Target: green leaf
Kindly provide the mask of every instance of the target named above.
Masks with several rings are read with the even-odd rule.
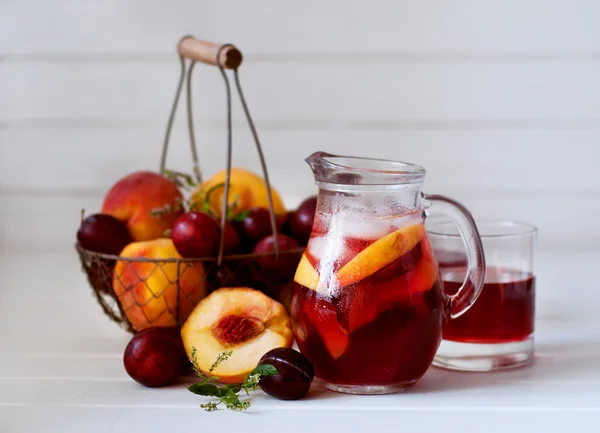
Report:
[[[262,377],[271,376],[278,374],[278,371],[273,365],[269,364],[262,364],[264,365],[259,365],[249,374],[251,375],[258,374]]]
[[[242,389],[242,386],[240,385],[228,385],[227,387],[234,392],[237,393]]]
[[[223,393],[221,389],[214,384],[206,383],[196,383],[188,387],[188,390],[193,393],[198,395],[209,396],[220,397]]]
[[[244,209],[246,210],[243,210],[238,214],[229,218],[232,221],[238,222],[242,222],[249,214],[249,209]]]
[[[230,410],[241,411],[248,409],[250,401],[240,401],[239,394],[242,389],[249,395],[249,392],[257,389],[261,377],[270,376],[278,373],[277,369],[273,366],[269,364],[261,365],[255,368],[250,375],[249,374],[241,385],[224,385],[216,383],[219,377],[206,375],[199,370],[197,360],[197,352],[195,347],[192,347],[190,355],[191,360],[199,377],[202,379],[197,383],[189,386],[188,390],[194,394],[218,398],[218,401],[201,404],[201,407],[208,411],[212,411],[216,410],[218,405],[222,403]],[[212,371],[221,363],[226,361],[232,355],[232,351],[227,351],[219,354],[210,369]]]

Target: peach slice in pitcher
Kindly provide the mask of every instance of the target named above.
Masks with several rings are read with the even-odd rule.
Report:
[[[337,359],[345,353],[349,342],[348,332],[342,327],[338,321],[337,314],[335,307],[329,300],[313,298],[312,302],[306,302],[304,305],[304,314],[306,314],[309,320],[315,327],[330,355],[333,359]]]
[[[294,279],[295,282],[309,289],[319,291],[323,289],[319,286],[320,276],[307,257],[306,253],[304,253],[300,261],[295,274]]]
[[[340,288],[350,284],[354,284],[372,275],[384,267],[398,259],[416,246],[423,237],[425,230],[423,224],[415,224],[401,228],[379,239],[360,252],[337,272],[336,277]]]
[[[423,293],[433,287],[438,277],[437,267],[432,254],[429,254],[429,247],[425,240],[396,261],[405,262],[398,264],[394,262],[383,269],[392,266],[392,270],[408,268],[397,276],[389,275],[385,279],[379,272],[362,280],[357,284],[348,285],[342,290],[336,305],[340,324],[348,331],[352,332],[376,319],[378,315],[398,304],[407,302],[409,297]],[[416,260],[411,263],[412,258]]]

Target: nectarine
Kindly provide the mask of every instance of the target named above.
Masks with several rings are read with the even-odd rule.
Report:
[[[147,171],[139,171],[131,174],[119,180],[106,194],[102,208],[102,212],[113,216],[120,220],[125,221],[134,241],[145,241],[163,237],[166,230],[171,228],[175,220],[183,211],[175,210],[154,216],[150,214],[152,210],[164,208],[168,206],[175,207],[184,199],[174,182],[159,174]]]
[[[198,302],[205,296],[207,291],[205,278],[204,267],[201,263],[190,263],[162,262],[158,264],[151,262],[120,260],[115,265],[113,281],[113,289],[127,318],[134,329],[138,331],[150,326],[176,326],[185,320]],[[140,258],[163,259],[181,258],[170,239],[165,238],[148,241],[131,243],[123,249],[119,256],[134,259]]]

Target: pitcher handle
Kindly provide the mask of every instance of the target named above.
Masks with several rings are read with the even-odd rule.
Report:
[[[477,299],[483,287],[486,268],[482,242],[475,222],[471,214],[464,205],[447,197],[440,195],[431,195],[425,194],[423,198],[431,203],[431,208],[452,218],[457,224],[462,239],[467,251],[468,264],[465,279],[458,292],[450,297],[450,318],[453,319],[458,317],[467,311]]]

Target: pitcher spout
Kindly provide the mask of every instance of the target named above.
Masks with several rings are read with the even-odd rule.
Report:
[[[325,184],[344,185],[386,186],[412,184],[422,184],[426,173],[423,167],[407,163],[381,159],[334,155],[320,151],[310,155],[305,160],[312,170],[317,184],[321,186]]]
[[[320,177],[320,175],[324,173],[326,168],[332,164],[325,158],[334,158],[338,156],[325,152],[319,151],[312,154],[305,159],[305,162],[309,165],[313,172],[315,178]]]

